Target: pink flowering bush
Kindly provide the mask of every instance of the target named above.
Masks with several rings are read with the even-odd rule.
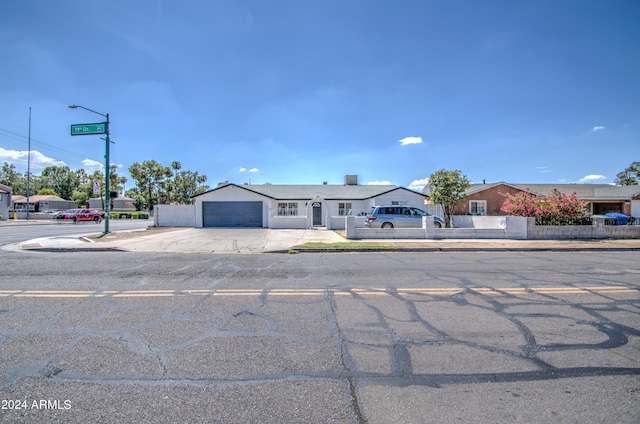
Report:
[[[587,203],[577,198],[575,193],[568,195],[562,193],[555,188],[551,193],[546,196],[537,195],[529,192],[520,192],[514,195],[508,194],[506,199],[501,208],[501,211],[514,216],[535,217],[537,225],[567,225],[587,216],[588,212],[587,207]]]

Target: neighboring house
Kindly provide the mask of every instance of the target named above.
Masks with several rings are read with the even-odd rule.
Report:
[[[131,198],[118,196],[120,197],[114,198],[109,198],[112,206],[109,210],[119,212],[135,211],[135,200]],[[104,209],[104,196],[99,198],[93,198],[89,199],[89,209]]]
[[[223,184],[212,190],[194,196],[196,227],[256,227],[301,229],[319,226],[329,229],[344,229],[346,215],[365,215],[374,205],[407,205],[425,209],[425,204],[428,197],[420,193],[401,187],[390,185],[357,185],[357,176],[346,176],[345,185],[238,185],[230,183]]]
[[[29,212],[42,212],[50,210],[54,210],[59,211],[77,207],[76,202],[65,200],[57,196],[51,195],[34,195],[29,197]],[[27,200],[26,196],[13,196],[12,201],[12,210],[16,212],[27,212]]]
[[[0,184],[0,220],[7,220],[9,216],[9,210],[11,206],[12,198],[12,190],[10,187]]]
[[[610,212],[622,213],[636,217],[640,217],[640,185],[626,186],[615,186],[607,184],[514,184],[502,182],[487,184],[474,184],[467,190],[466,195],[456,207],[454,214],[459,215],[506,215],[500,209],[505,199],[507,194],[516,194],[520,192],[528,192],[536,194],[546,195],[556,189],[565,194],[570,195],[575,193],[578,198],[588,203],[588,207],[591,214],[602,214]],[[427,188],[422,192],[427,194],[431,191]]]

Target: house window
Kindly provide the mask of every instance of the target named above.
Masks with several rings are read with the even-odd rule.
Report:
[[[298,214],[298,203],[292,202],[279,202],[278,205],[278,216],[297,216]]]
[[[486,201],[482,200],[483,201],[470,201],[469,204],[469,213],[472,215],[479,215],[483,216],[486,215]]]
[[[339,203],[339,216],[343,216],[350,215],[351,213],[352,207],[352,203],[348,202],[350,203]]]
[[[394,205],[404,206],[408,205],[408,201],[392,201],[391,204]]]

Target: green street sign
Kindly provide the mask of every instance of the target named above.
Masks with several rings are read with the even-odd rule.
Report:
[[[102,134],[106,134],[106,123],[93,123],[89,124],[79,124],[71,125],[71,135],[85,135]]]

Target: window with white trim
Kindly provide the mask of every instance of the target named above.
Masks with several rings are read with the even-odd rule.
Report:
[[[294,202],[279,202],[278,204],[277,215],[280,216],[297,216],[298,214],[298,203]]]
[[[470,201],[469,204],[469,213],[472,215],[478,215],[482,216],[486,215],[486,206],[487,202],[484,200],[479,200],[477,201]]]
[[[343,202],[345,203],[340,202],[339,205],[339,216],[345,216],[350,214],[352,209],[352,203],[348,202]]]
[[[406,206],[408,205],[408,201],[392,201],[391,204],[394,205],[402,206]]]

